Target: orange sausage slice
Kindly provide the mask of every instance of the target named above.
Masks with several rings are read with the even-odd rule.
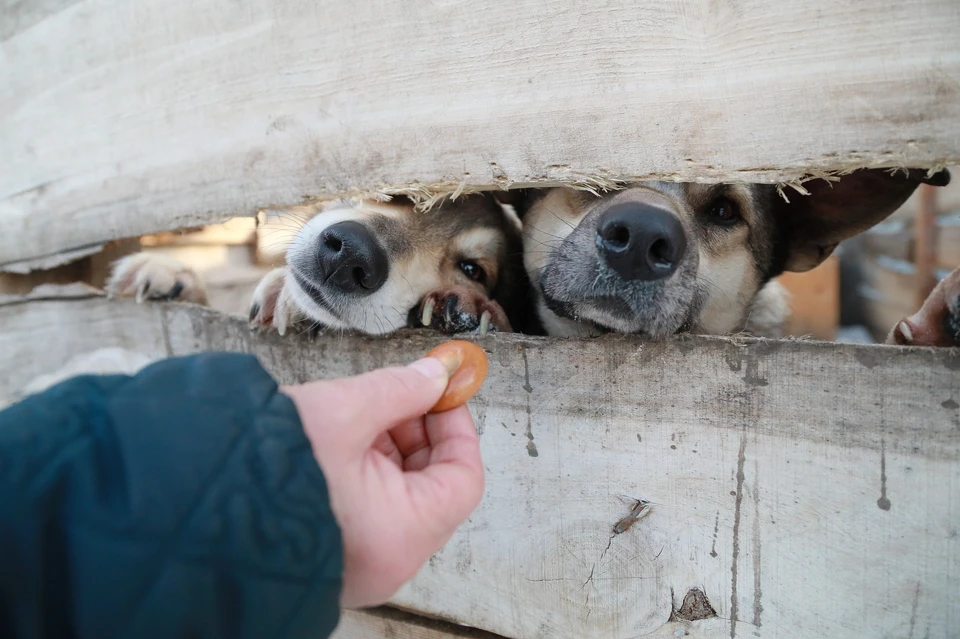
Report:
[[[438,413],[450,410],[464,404],[477,393],[484,381],[488,370],[488,360],[482,348],[469,341],[453,340],[439,345],[427,353],[425,357],[433,357],[442,361],[450,374],[448,385],[443,395],[428,413]]]

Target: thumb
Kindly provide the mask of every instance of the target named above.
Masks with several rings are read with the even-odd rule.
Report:
[[[352,455],[361,453],[370,447],[379,434],[399,424],[424,415],[441,397],[449,380],[449,371],[442,361],[435,358],[424,358],[407,366],[379,369],[361,375],[333,380],[318,381],[284,388],[284,392],[293,397],[305,429],[322,441],[333,443],[339,454]]]

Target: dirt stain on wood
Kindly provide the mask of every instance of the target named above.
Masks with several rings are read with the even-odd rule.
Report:
[[[891,503],[887,496],[887,479],[886,470],[885,447],[885,441],[882,437],[881,442],[881,495],[877,502],[878,507],[882,510],[887,511],[891,510]]]
[[[735,494],[735,507],[733,533],[733,544],[731,566],[731,604],[730,633],[731,639],[735,639],[739,611],[738,592],[738,562],[740,550],[739,538],[741,518],[743,491],[743,486],[745,477],[744,470],[746,439],[742,436],[739,449],[736,478],[737,484]]]
[[[715,558],[719,555],[716,550],[716,543],[718,534],[719,526],[719,509],[716,514],[712,545],[710,555],[711,557]]]
[[[761,528],[760,523],[759,500],[758,464],[755,460],[754,469],[753,496],[754,500],[753,543],[753,555],[752,560],[753,564],[754,578],[753,625],[758,628],[761,627],[761,614],[763,610],[762,602],[761,573],[762,566],[761,559]]]
[[[522,356],[524,368],[524,383],[522,387],[526,394],[526,436],[528,440],[526,448],[527,452],[530,457],[538,457],[539,454],[535,443],[532,428],[531,394],[533,389],[530,383],[529,366],[528,359],[524,345],[520,344],[517,347]]]

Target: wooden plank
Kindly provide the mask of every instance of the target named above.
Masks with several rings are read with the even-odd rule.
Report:
[[[427,618],[389,607],[382,607],[377,609],[358,611],[342,611],[341,621],[331,639],[506,639],[500,635],[444,621]],[[650,639],[675,639],[680,636],[689,639],[713,636],[719,624],[718,620],[712,619],[691,622],[678,619],[667,623],[653,632],[644,636]]]
[[[602,184],[645,177],[693,180],[787,181],[814,171],[871,165],[926,167],[960,163],[960,9],[954,0],[874,0],[862,3],[685,0],[581,6],[568,2],[375,0],[359,12],[350,0],[306,3],[295,0],[253,0],[240,7],[231,0],[145,0],[130,10],[107,0],[71,0],[34,7],[18,2],[4,16],[0,80],[0,217],[0,265],[6,266],[110,239],[198,225],[309,197],[400,188],[420,193],[519,184]]]
[[[683,602],[694,589],[701,591],[717,616],[696,621],[702,637],[952,637],[960,624],[960,599],[955,595],[960,561],[960,351],[780,341],[688,337],[648,344],[627,336],[565,341],[503,334],[481,340],[491,359],[487,383],[471,405],[480,433],[488,481],[483,504],[453,538],[395,598],[393,604],[516,639],[618,639],[687,628],[670,626],[707,608]],[[0,397],[16,390],[17,381],[55,370],[69,357],[111,345],[155,357],[216,348],[252,352],[283,382],[339,376],[412,360],[443,339],[434,333],[404,332],[390,339],[340,336],[310,340],[253,335],[242,320],[183,305],[88,299],[16,301],[0,307]],[[650,514],[629,526],[636,499],[650,502]]]

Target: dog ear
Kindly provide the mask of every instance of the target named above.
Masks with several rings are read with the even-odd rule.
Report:
[[[865,231],[882,221],[900,207],[910,197],[920,184],[946,186],[950,180],[949,171],[942,170],[928,176],[927,171],[915,169],[893,171],[886,169],[862,169],[840,177],[839,181],[816,179],[803,184],[810,195],[789,193],[789,203],[775,194],[774,212],[781,227],[786,248],[784,270],[798,272],[810,270],[825,260],[840,242]]]

